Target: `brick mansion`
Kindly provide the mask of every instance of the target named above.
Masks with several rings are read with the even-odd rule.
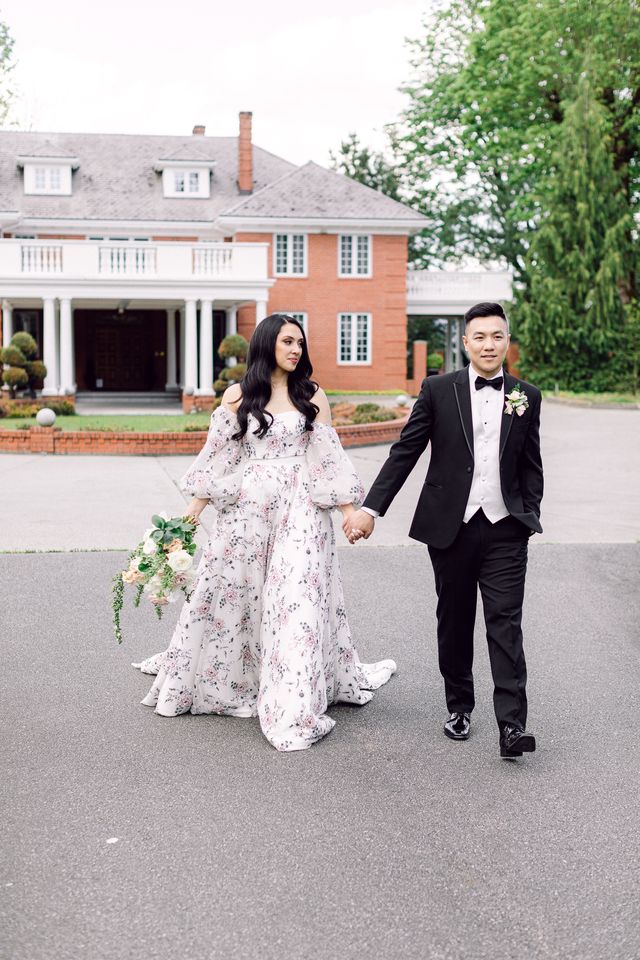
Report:
[[[509,296],[510,284],[507,274],[484,275],[407,272],[407,237],[425,227],[426,219],[398,201],[311,162],[298,167],[252,143],[251,113],[240,113],[237,137],[210,137],[197,125],[189,137],[0,131],[0,292],[3,344],[19,329],[34,334],[47,368],[44,396],[71,396],[84,391],[109,393],[170,392],[210,396],[221,364],[216,350],[224,335],[237,332],[249,339],[256,324],[271,312],[288,312],[303,321],[316,378],[328,390],[404,390],[415,385],[407,381],[407,313],[449,317],[449,366],[457,364],[458,318],[474,300]]]

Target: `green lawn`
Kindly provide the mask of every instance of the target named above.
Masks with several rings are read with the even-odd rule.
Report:
[[[209,413],[196,413],[192,414],[166,415],[126,415],[58,416],[54,425],[66,431],[91,430],[157,432],[183,431],[187,426],[196,426],[200,429],[207,429],[210,418]],[[35,418],[2,418],[0,422],[0,429],[15,429],[20,427],[36,425]]]
[[[640,404],[640,394],[634,395],[630,393],[616,392],[601,393],[589,392],[557,391],[543,391],[543,395],[551,398],[556,397],[560,399],[573,400],[587,405],[596,404],[610,404],[625,405],[632,404],[636,405]]]

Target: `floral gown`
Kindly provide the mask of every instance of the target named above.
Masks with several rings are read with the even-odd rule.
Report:
[[[362,705],[372,699],[372,691],[386,682],[397,667],[392,660],[362,665],[355,651],[347,620],[331,514],[337,504],[362,502],[363,489],[332,427],[315,422],[313,432],[306,431],[304,416],[295,410],[277,414],[263,439],[252,433],[258,423],[250,419],[249,430],[240,443],[231,438],[238,428],[237,416],[224,405],[214,411],[206,445],[180,483],[184,492],[210,501],[217,510],[213,531],[199,563],[191,599],[185,603],[168,650],[135,666],[158,675],[143,702],[164,716],[211,713],[243,717],[258,716],[264,735],[281,752],[305,749],[332,730],[335,721],[326,715],[328,705],[339,701]]]

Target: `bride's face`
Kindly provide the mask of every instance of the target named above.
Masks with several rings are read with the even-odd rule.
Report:
[[[294,324],[287,323],[282,326],[278,335],[275,348],[275,353],[276,367],[288,374],[295,370],[298,363],[302,355],[304,341],[299,328]]]

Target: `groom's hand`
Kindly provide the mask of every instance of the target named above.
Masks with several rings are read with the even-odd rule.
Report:
[[[345,517],[343,524],[343,529],[350,543],[354,543],[361,538],[368,539],[373,532],[375,525],[375,521],[372,515],[362,510],[358,510]]]

